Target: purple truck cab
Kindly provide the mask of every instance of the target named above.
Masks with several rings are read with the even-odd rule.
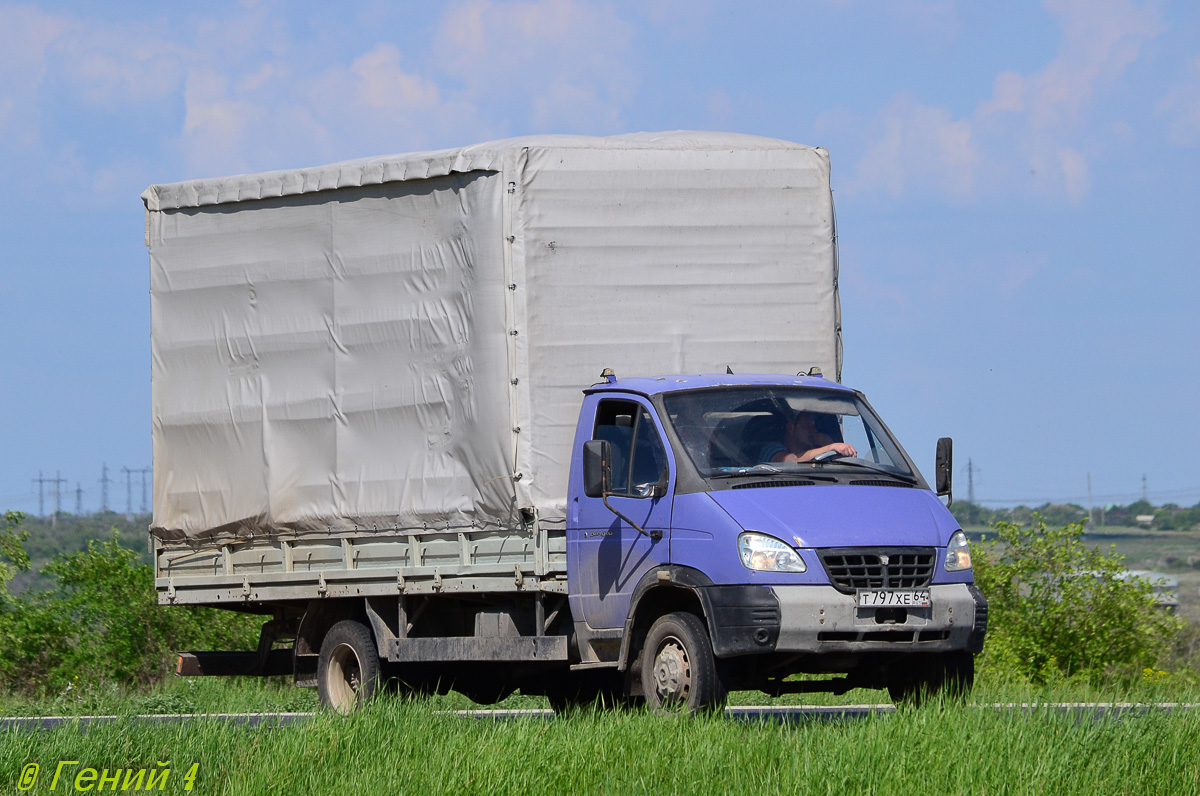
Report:
[[[644,697],[652,707],[679,705],[693,711],[721,703],[728,690],[758,689],[771,693],[824,690],[840,693],[856,687],[887,688],[895,700],[914,700],[933,691],[961,694],[969,689],[986,628],[987,603],[973,582],[969,548],[958,524],[860,393],[817,376],[703,375],[606,380],[586,390],[575,437],[567,497],[567,566],[577,668],[618,671],[623,694]],[[949,494],[950,445],[939,441],[938,494]],[[832,675],[829,679],[786,680],[796,673]]]

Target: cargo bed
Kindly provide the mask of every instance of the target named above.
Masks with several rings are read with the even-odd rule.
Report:
[[[226,543],[195,548],[185,545],[156,544],[156,585],[160,604],[245,604],[340,597],[472,593],[537,592],[566,593],[566,531],[542,528],[535,530],[426,531],[394,535],[379,531],[336,538],[277,539]]]

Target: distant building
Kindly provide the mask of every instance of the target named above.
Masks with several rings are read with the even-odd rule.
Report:
[[[1178,592],[1179,582],[1177,578],[1158,572],[1138,570],[1130,570],[1123,579],[1141,578],[1149,582],[1158,606],[1174,613],[1179,607]]]

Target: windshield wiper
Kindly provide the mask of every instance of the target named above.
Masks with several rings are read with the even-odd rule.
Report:
[[[787,480],[804,479],[813,480],[824,483],[837,483],[837,476],[812,473],[809,468],[805,468],[800,464],[788,463],[785,470],[772,464],[762,464],[752,467],[739,468],[733,472],[722,472],[710,474],[703,477],[712,480],[740,478],[779,479]]]
[[[881,465],[858,458],[846,457],[840,457],[822,460],[814,460],[803,464],[827,466],[847,465],[871,470],[907,483],[916,484],[918,480],[914,477],[898,473]]]
[[[786,471],[770,464],[759,464],[754,466],[734,468],[723,468],[722,472],[713,473],[705,477],[712,479],[732,478],[736,477],[753,476],[790,474],[794,474],[794,471],[788,470]]]

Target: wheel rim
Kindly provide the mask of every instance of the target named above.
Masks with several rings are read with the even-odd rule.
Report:
[[[330,701],[335,709],[342,713],[347,713],[356,704],[358,692],[362,682],[362,666],[357,654],[350,644],[339,644],[330,655],[327,682]]]
[[[660,704],[664,706],[685,706],[692,687],[692,669],[687,649],[678,638],[671,636],[665,639],[659,647],[654,659],[652,672],[654,680],[656,695]]]

